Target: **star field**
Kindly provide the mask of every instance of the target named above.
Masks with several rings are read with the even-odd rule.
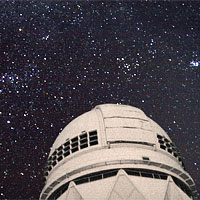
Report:
[[[154,2],[144,1],[15,1],[0,1],[0,121],[1,125],[0,138],[0,199],[38,199],[43,186],[43,169],[51,147],[56,137],[69,122],[81,114],[92,109],[96,105],[106,103],[116,103],[132,105],[141,109],[151,118],[157,122],[169,135],[181,152],[186,168],[195,181],[198,192],[200,192],[200,137],[199,133],[200,121],[200,38],[200,1],[160,1]]]

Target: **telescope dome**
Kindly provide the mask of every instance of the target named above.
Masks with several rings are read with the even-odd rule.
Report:
[[[154,121],[145,115],[143,111],[133,106],[113,104],[104,104],[97,106],[92,110],[81,115],[69,123],[57,137],[51,149],[48,159],[45,171],[46,183],[41,195],[41,199],[49,199],[61,196],[65,191],[79,183],[87,182],[91,182],[92,177],[105,177],[109,173],[113,174],[115,171],[121,175],[139,173],[141,174],[148,173],[153,177],[165,177],[168,182],[172,181],[183,192],[182,199],[196,198],[196,192],[195,185],[192,179],[185,169],[184,164],[179,151],[166,132]],[[95,188],[90,192],[95,194],[97,199],[106,199],[107,192],[104,196],[95,189],[97,186],[91,186]],[[155,180],[155,186],[151,199],[156,199],[157,184],[162,184]],[[146,189],[141,198],[145,197],[149,191]],[[138,180],[138,186],[146,183],[140,183],[142,179]],[[84,187],[80,186],[80,193],[84,191]],[[79,198],[88,199],[88,195]],[[106,190],[105,183],[101,187]]]

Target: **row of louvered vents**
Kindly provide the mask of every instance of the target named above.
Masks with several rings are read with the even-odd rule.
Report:
[[[86,148],[90,146],[93,146],[98,144],[98,140],[97,131],[95,130],[88,133],[89,132],[83,132],[82,134],[71,139],[67,139],[66,142],[56,149],[50,157],[48,158],[47,163],[45,167],[44,172],[45,180],[49,173],[56,164],[66,157],[78,151]]]
[[[157,135],[157,138],[160,145],[160,148],[166,151],[172,155],[180,162],[184,169],[185,169],[185,167],[181,157],[180,153],[174,144],[168,140],[168,139],[163,136],[159,135]]]

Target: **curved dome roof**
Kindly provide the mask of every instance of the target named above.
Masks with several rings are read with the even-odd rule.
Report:
[[[76,136],[80,135],[80,133],[95,130],[100,133],[103,145],[107,142],[102,140],[106,139],[107,141],[120,140],[126,140],[131,141],[131,140],[147,142],[151,143],[155,143],[157,139],[156,134],[162,135],[170,141],[171,141],[166,132],[155,122],[146,116],[143,111],[135,107],[127,105],[115,104],[103,104],[97,106],[92,110],[81,115],[69,123],[63,130],[59,135],[55,141],[51,150],[50,155],[57,148],[65,141]]]

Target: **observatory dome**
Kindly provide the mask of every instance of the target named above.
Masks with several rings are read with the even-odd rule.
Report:
[[[115,171],[124,170],[122,173],[140,173],[141,176],[146,173],[155,178],[157,176],[162,177],[172,177],[174,183],[182,190],[184,194],[190,198],[196,199],[196,192],[195,185],[192,179],[185,169],[180,153],[175,145],[164,130],[155,122],[146,116],[142,110],[128,105],[106,104],[96,106],[92,110],[81,115],[68,124],[58,136],[55,141],[51,149],[48,159],[45,171],[46,183],[41,195],[41,199],[57,199],[54,197],[60,197],[66,191],[69,186],[70,182],[77,183],[83,181],[88,182],[94,174],[98,180],[98,174],[103,173],[111,174]],[[98,198],[98,191],[94,190],[95,194]],[[101,196],[99,198],[106,199]],[[147,195],[144,192],[143,196]],[[157,196],[152,196],[152,199]],[[82,199],[88,199],[86,197]],[[75,187],[71,185],[70,187]]]

